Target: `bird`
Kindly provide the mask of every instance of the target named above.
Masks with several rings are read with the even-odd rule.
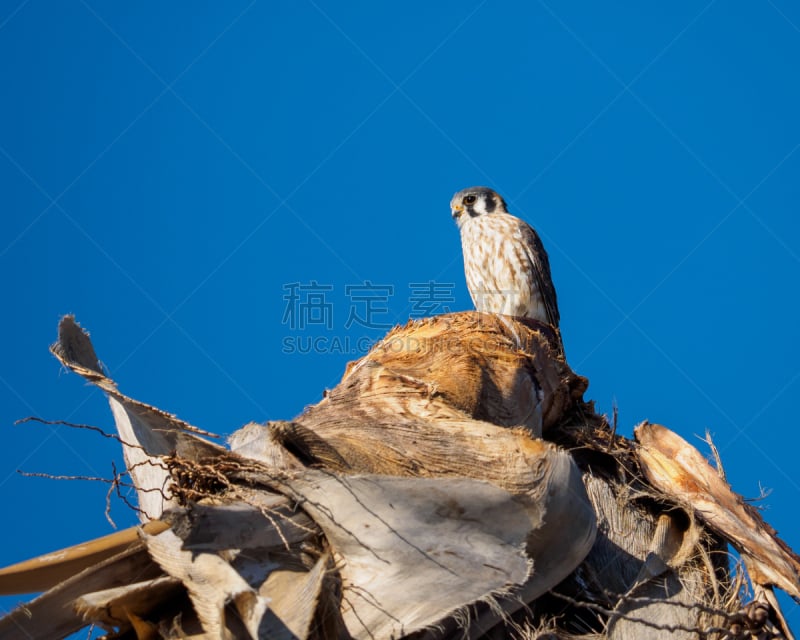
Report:
[[[451,213],[460,231],[466,280],[469,292],[477,311],[527,318],[551,325],[558,336],[559,315],[556,292],[552,280],[548,256],[536,231],[524,221],[510,214],[503,198],[491,188],[477,186],[458,191],[450,201]]]

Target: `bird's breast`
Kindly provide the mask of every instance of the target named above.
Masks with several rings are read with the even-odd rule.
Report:
[[[501,216],[483,216],[466,223],[462,228],[462,245],[467,286],[477,310],[494,313],[538,318],[544,314],[539,292],[535,290],[530,262],[518,224],[512,224]]]

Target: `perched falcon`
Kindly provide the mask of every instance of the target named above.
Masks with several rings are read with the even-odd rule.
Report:
[[[531,226],[507,212],[506,203],[500,195],[487,187],[472,187],[455,193],[451,201],[451,213],[460,228],[467,286],[477,311],[530,318],[550,324],[557,330],[559,321],[556,293],[552,282],[548,257],[539,237]]]

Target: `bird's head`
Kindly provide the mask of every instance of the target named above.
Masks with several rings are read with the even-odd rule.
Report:
[[[450,204],[452,217],[456,220],[459,228],[469,219],[484,215],[496,213],[507,213],[506,204],[502,197],[490,188],[484,187],[471,187],[455,193]]]

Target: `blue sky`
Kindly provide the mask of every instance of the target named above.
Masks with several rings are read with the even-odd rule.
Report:
[[[434,282],[441,310],[471,308],[462,273],[459,235],[447,208],[453,191],[485,183],[506,196],[511,211],[535,225],[549,251],[568,359],[592,383],[587,394],[606,413],[617,403],[622,434],[644,419],[662,423],[701,447],[695,436],[711,430],[734,488],[749,498],[768,488],[764,515],[795,548],[799,548],[796,405],[800,377],[798,323],[800,152],[800,6],[787,0],[686,2],[477,2],[343,3],[324,2],[102,3],[93,0],[0,1],[0,194],[0,294],[7,303],[0,324],[6,344],[0,364],[0,492],[9,521],[0,534],[0,566],[112,531],[104,516],[106,485],[20,477],[16,471],[107,477],[121,457],[114,444],[89,433],[13,421],[31,415],[113,428],[102,394],[62,370],[48,352],[60,315],[71,312],[90,330],[100,357],[123,391],[211,431],[228,434],[250,420],[287,419],[321,398],[368,341],[425,308],[412,284]],[[116,501],[111,514],[120,527],[134,524],[134,515]],[[800,609],[789,603],[788,614],[797,627]],[[371,283],[370,302],[356,286]],[[313,337],[313,353],[298,352]],[[19,599],[3,598],[5,610]]]

